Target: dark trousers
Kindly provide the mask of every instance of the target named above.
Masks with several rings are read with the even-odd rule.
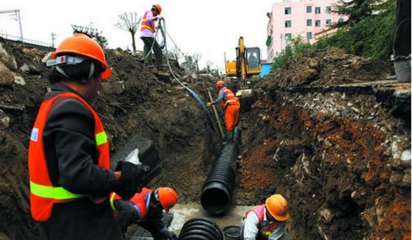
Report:
[[[153,45],[153,50],[155,54],[156,59],[156,63],[157,65],[161,65],[162,63],[163,55],[162,50],[161,50],[159,45],[155,39],[150,37],[141,37],[142,41],[144,42],[143,57],[145,57],[144,61],[145,65],[147,65],[151,64],[151,54],[150,52]]]

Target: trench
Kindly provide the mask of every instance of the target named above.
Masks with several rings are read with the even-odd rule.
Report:
[[[179,204],[172,211],[174,219],[169,229],[179,233],[183,224],[191,218],[204,217],[211,219],[222,228],[240,225],[246,211],[255,205],[263,203],[267,197],[274,193],[280,193],[289,200],[291,216],[287,224],[287,234],[294,239],[372,239],[387,234],[378,227],[391,224],[406,216],[395,216],[388,222],[384,223],[376,213],[377,209],[386,209],[400,201],[411,201],[407,182],[395,182],[381,176],[385,174],[395,175],[392,164],[399,160],[399,154],[410,149],[410,128],[408,124],[410,117],[410,96],[399,95],[394,89],[377,89],[370,86],[362,88],[348,87],[303,89],[277,89],[264,94],[260,92],[251,108],[241,114],[242,142],[236,168],[236,180],[233,197],[228,210],[222,214],[212,215],[201,206],[200,199]],[[397,172],[403,171],[403,176],[408,176],[408,162],[397,165]],[[215,149],[209,149],[212,160],[208,162],[207,171],[218,156]],[[393,144],[400,141],[402,139],[396,154],[393,149]],[[385,184],[388,192],[382,192],[378,187]],[[405,229],[397,228],[397,234],[405,234]],[[399,192],[396,199],[388,196]],[[375,202],[376,197],[386,205]],[[391,149],[390,156],[383,153]],[[408,211],[408,206],[404,206],[403,211]]]

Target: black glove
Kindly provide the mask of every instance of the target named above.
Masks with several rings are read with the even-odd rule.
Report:
[[[114,189],[117,194],[125,200],[128,200],[133,197],[135,193],[140,192],[143,187],[144,179],[145,181],[146,176],[150,169],[150,167],[145,165],[136,165],[129,162],[124,162],[122,161],[118,163],[115,171],[121,171],[121,175],[118,186]]]

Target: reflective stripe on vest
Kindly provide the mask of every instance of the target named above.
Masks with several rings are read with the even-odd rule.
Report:
[[[152,11],[148,10],[150,11],[146,11],[142,19],[141,27],[141,31],[145,30],[146,29],[147,29],[153,33],[155,32],[155,24],[153,20],[151,23],[151,25],[149,25],[147,19],[147,15]]]
[[[223,88],[222,91],[224,91],[225,95],[225,101],[224,106],[226,107],[228,105],[238,105],[238,101],[237,101],[235,96],[233,92],[230,90],[226,88]]]
[[[45,198],[49,198],[57,200],[75,199],[78,198],[86,196],[87,195],[75,194],[70,192],[62,187],[56,187],[40,185],[30,181],[30,189],[31,193],[37,196]]]
[[[71,92],[65,92],[42,102],[31,134],[28,154],[30,187],[31,214],[36,221],[45,221],[50,218],[53,206],[56,203],[62,203],[75,200],[79,198],[86,197],[87,195],[73,193],[60,186],[54,186],[50,180],[43,142],[43,133],[49,113],[53,107],[56,100],[69,98],[77,100],[87,107],[92,114],[94,119],[94,132],[97,149],[99,153],[98,160],[98,166],[106,169],[110,169],[109,143],[101,121],[99,117],[92,107],[81,97]]]

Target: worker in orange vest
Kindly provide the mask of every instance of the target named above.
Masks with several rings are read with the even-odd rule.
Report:
[[[246,212],[245,220],[241,228],[241,239],[244,240],[291,240],[284,232],[285,225],[286,221],[289,217],[289,211],[288,204],[286,200],[281,194],[275,194],[266,199],[265,204],[258,205]]]
[[[216,84],[216,88],[219,92],[218,98],[212,102],[208,102],[207,105],[209,107],[212,105],[218,104],[220,102],[222,106],[225,110],[225,124],[227,132],[227,141],[230,142],[233,140],[234,131],[234,127],[238,126],[239,120],[239,112],[240,104],[239,100],[231,90],[227,88],[225,83],[223,80],[219,80]]]
[[[99,116],[90,104],[98,95],[98,91],[102,86],[101,81],[110,77],[111,71],[108,65],[102,48],[94,41],[84,34],[77,34],[64,40],[52,55],[52,59],[47,62],[47,66],[53,66],[50,76],[51,91],[46,94],[40,108],[31,133],[28,154],[28,162],[30,185],[31,214],[35,221],[39,221],[48,240],[94,239],[123,240],[123,234],[115,222],[109,201],[109,194],[114,191],[126,198],[131,198],[141,187],[148,169],[144,165],[137,166],[131,163],[122,162],[115,171],[110,170],[109,141]]]
[[[110,194],[110,201],[113,211],[115,212],[116,220],[118,224],[124,233],[127,231],[127,227],[132,224],[135,223],[144,228],[152,234],[154,240],[172,240],[177,239],[176,235],[172,232],[167,230],[163,220],[163,209],[167,212],[178,202],[178,195],[174,189],[167,187],[160,187],[154,190],[144,188],[140,193],[136,193],[130,200],[123,200],[120,196],[115,193]]]
[[[163,68],[167,67],[163,63],[163,54],[161,49],[155,38],[155,34],[156,28],[155,22],[164,18],[160,14],[162,11],[162,7],[158,4],[154,4],[150,10],[145,12],[142,19],[140,32],[141,31],[140,37],[144,43],[144,47],[143,51],[144,61],[145,66],[151,68],[155,66],[151,62],[151,53],[152,47],[155,54],[156,60],[156,67]]]

